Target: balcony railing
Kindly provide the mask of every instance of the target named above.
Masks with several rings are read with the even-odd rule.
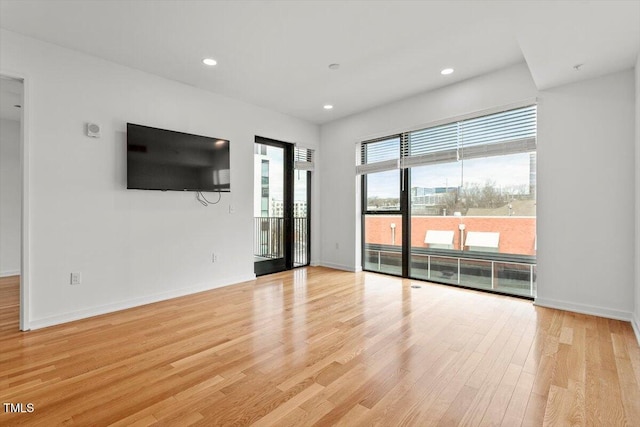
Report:
[[[280,217],[254,217],[254,256],[258,258],[269,259],[276,259],[284,257],[285,231],[284,218]],[[308,255],[308,219],[305,217],[295,217],[293,220],[293,262],[294,266],[300,266],[309,264]]]
[[[531,297],[536,296],[536,256],[493,253],[486,253],[474,251],[443,250],[412,247],[410,257],[410,277],[425,280],[490,290],[498,292]],[[364,250],[364,270],[401,275],[402,258],[401,247],[392,245],[366,244]]]
[[[293,259],[294,267],[301,266],[309,264],[308,252],[308,244],[309,240],[308,229],[308,218],[304,217],[294,217],[294,234]]]
[[[284,255],[284,218],[274,217],[254,217],[254,255],[257,257],[273,259],[282,258]]]

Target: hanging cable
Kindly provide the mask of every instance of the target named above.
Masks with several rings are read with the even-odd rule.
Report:
[[[214,202],[212,202],[206,199],[206,197],[199,190],[196,194],[196,198],[203,206],[207,207],[207,206],[219,203],[221,199],[221,193],[222,192],[218,191],[218,199]]]

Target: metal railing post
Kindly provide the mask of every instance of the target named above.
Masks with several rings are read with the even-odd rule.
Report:
[[[531,264],[530,267],[530,295],[533,296],[533,264]]]
[[[491,289],[495,289],[494,281],[495,271],[495,262],[493,261],[491,261]]]

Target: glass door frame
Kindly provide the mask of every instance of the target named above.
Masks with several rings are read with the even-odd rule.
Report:
[[[260,144],[283,149],[283,257],[271,260],[259,261],[254,261],[254,273],[259,276],[293,269],[295,267],[303,267],[309,265],[310,255],[310,241],[311,237],[310,233],[311,187],[311,171],[300,171],[306,173],[307,181],[307,227],[306,234],[307,240],[306,249],[307,253],[306,260],[306,264],[294,265],[295,235],[294,210],[294,175],[296,172],[294,165],[294,155],[295,145],[293,144],[259,136],[255,136],[254,144]]]
[[[371,211],[367,209],[368,205],[367,200],[367,174],[361,175],[361,264],[364,271],[374,271],[365,269],[366,261],[366,217],[369,216],[394,214],[401,217],[402,230],[401,237],[401,274],[395,276],[404,277],[409,277],[409,273],[411,224],[409,212],[409,199],[408,194],[410,194],[409,181],[409,172],[405,169],[400,169],[398,186],[400,186],[399,199],[399,209],[391,211]],[[386,274],[394,275],[390,273],[383,273]]]

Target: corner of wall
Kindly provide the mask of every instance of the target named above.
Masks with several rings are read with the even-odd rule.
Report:
[[[349,265],[332,262],[331,262],[324,261],[320,263],[320,267],[321,266],[333,269],[352,272],[357,272],[362,271],[362,269],[358,267],[351,266]]]
[[[544,307],[567,311],[584,314],[595,316],[624,321],[633,322],[634,316],[632,312],[624,311],[600,306],[578,303],[570,301],[545,298],[536,298],[533,305]]]
[[[635,275],[634,279],[635,289],[635,295],[634,312],[632,321],[632,325],[639,345],[640,345],[640,198],[637,191],[640,190],[640,51],[636,61],[635,70],[635,175],[635,189],[634,194],[636,194],[635,207]]]
[[[639,346],[640,346],[640,317],[636,311],[636,313],[634,317],[631,321],[632,327],[634,332]],[[638,309],[635,310],[638,311]]]

